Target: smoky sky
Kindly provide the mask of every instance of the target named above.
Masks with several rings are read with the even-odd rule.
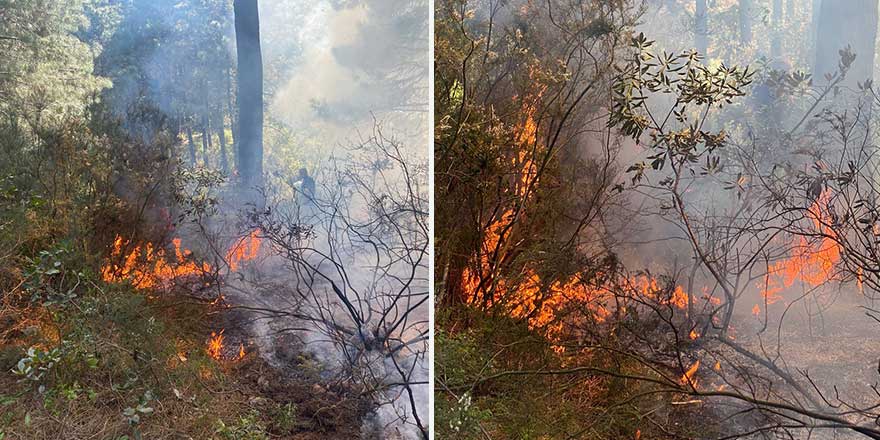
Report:
[[[372,126],[374,118],[395,131],[397,135],[424,139],[427,129],[429,49],[428,37],[429,15],[428,3],[424,0],[366,0],[354,2],[319,2],[308,8],[298,17],[298,38],[303,48],[296,65],[292,66],[269,104],[271,113],[292,127],[316,133],[329,142],[338,142]],[[265,51],[275,52],[275,32],[284,32],[287,25],[277,22],[286,18],[278,12],[292,9],[293,0],[265,3],[262,10]]]
[[[427,0],[380,0],[303,2],[292,0],[260,1],[261,36],[265,75],[264,82],[267,116],[288,126],[304,138],[317,138],[325,151],[350,142],[377,122],[396,136],[422,145],[427,138],[429,52],[429,10]],[[223,76],[224,70],[235,63],[235,40],[231,2],[156,0],[103,0],[103,8],[117,8],[120,20],[108,36],[105,29],[94,29],[90,34],[101,51],[96,64],[98,74],[110,78],[114,85],[104,93],[108,106],[120,116],[132,132],[148,132],[158,129],[171,118],[189,114],[198,116],[208,108],[222,106],[229,87]]]

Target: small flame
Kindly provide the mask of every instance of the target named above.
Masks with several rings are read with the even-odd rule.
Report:
[[[752,309],[752,314],[757,317],[760,316],[761,310],[758,304],[755,304]]]
[[[244,358],[246,355],[246,353],[244,347],[244,343],[240,344],[240,350],[239,348],[238,358],[239,360]]]
[[[699,338],[699,333],[695,330],[691,330],[689,334],[689,338],[692,340],[695,340]]]
[[[681,378],[680,381],[682,385],[687,385],[689,384],[696,388],[696,382],[694,377],[700,365],[700,360],[696,360],[692,366],[687,370]]]
[[[211,338],[208,342],[207,348],[207,352],[209,356],[217,360],[221,359],[224,342],[224,338],[223,333],[226,329],[222,329],[219,333],[211,332]]]
[[[256,228],[245,237],[241,239],[229,249],[226,255],[226,261],[228,262],[230,270],[234,272],[238,270],[242,262],[254,260],[258,255],[263,240],[259,239],[260,230]]]

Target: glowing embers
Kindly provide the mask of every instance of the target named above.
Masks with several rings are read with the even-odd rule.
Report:
[[[181,239],[175,238],[172,242],[174,249],[173,253],[156,247],[151,243],[132,246],[131,242],[117,235],[109,261],[101,270],[102,279],[107,282],[117,282],[130,281],[137,289],[166,288],[172,286],[175,280],[184,277],[199,277],[213,270],[208,263],[197,263],[191,259],[192,252],[181,247]]]
[[[229,266],[230,271],[234,272],[238,270],[243,262],[254,260],[258,256],[262,241],[259,237],[260,229],[255,229],[247,235],[234,243],[227,252],[226,256],[226,260]]]
[[[761,293],[767,304],[772,304],[782,299],[781,293],[799,281],[808,287],[817,287],[837,278],[835,268],[841,257],[840,247],[836,241],[836,233],[828,226],[833,223],[829,212],[830,192],[826,189],[805,213],[814,228],[813,235],[818,237],[812,240],[806,234],[799,237],[788,258],[776,262],[769,266],[763,281],[759,286]],[[751,312],[756,315],[760,314],[760,307],[756,304]],[[859,288],[861,291],[861,277],[859,277]]]
[[[212,358],[216,360],[231,360],[236,361],[245,358],[246,352],[243,343],[240,342],[237,350],[227,346],[224,335],[225,329],[222,329],[218,332],[212,332],[210,338],[207,343],[206,350],[207,354]]]

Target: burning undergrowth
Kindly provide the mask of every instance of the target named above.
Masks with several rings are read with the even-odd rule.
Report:
[[[653,54],[650,41],[640,34],[632,40],[633,54],[613,83],[609,138],[632,139],[635,160],[618,186],[599,187],[597,193],[625,193],[627,233],[646,223],[645,234],[617,242],[606,218],[587,211],[570,241],[564,235],[569,231],[551,222],[547,199],[560,193],[551,141],[555,121],[536,120],[528,93],[513,98],[520,111],[498,163],[505,166],[495,193],[481,195],[491,200],[476,213],[477,238],[466,252],[448,256],[444,300],[493,317],[500,314],[524,325],[553,349],[556,359],[541,359],[531,371],[511,359],[507,371],[492,371],[494,358],[489,354],[484,367],[474,369],[473,383],[441,382],[458,403],[454,411],[470,410],[472,395],[488,401],[504,378],[549,375],[630,380],[654,387],[651,393],[669,396],[649,413],[672,419],[676,408],[688,408],[717,420],[697,437],[741,431],[748,435],[790,435],[819,427],[877,436],[874,406],[876,395],[864,385],[876,380],[873,342],[861,327],[878,318],[873,303],[877,226],[875,162],[842,131],[847,116],[828,112],[822,119],[841,140],[820,147],[806,160],[802,157],[819,136],[814,132],[797,134],[798,148],[773,163],[759,155],[760,143],[741,132],[707,129],[719,121],[708,116],[747,93],[753,74],[749,69],[705,65],[698,54]],[[462,333],[478,325],[462,319],[449,325]],[[838,365],[859,379],[834,377]],[[788,137],[778,148],[790,148]],[[601,204],[599,211],[618,208]],[[514,351],[506,345],[497,352]]]
[[[190,215],[175,230],[182,238],[173,238],[167,247],[117,237],[101,273],[108,282],[127,282],[150,295],[174,292],[212,304],[219,313],[205,341],[205,352],[220,363],[233,364],[246,361],[255,352],[289,380],[299,381],[305,364],[322,387],[364,398],[372,408],[362,427],[364,434],[416,438],[427,436],[428,368],[428,234],[425,165],[410,163],[397,142],[377,134],[351,153],[351,158],[335,160],[314,178],[319,182],[316,193],[306,193],[299,187],[276,187],[264,190],[265,201],[242,210],[220,208],[232,204],[219,190],[196,186],[204,199],[216,200],[196,205],[207,209],[182,209]]]
[[[261,231],[260,237],[272,248],[272,254],[251,277],[239,280],[239,290],[257,289],[259,299],[255,309],[265,321],[260,334],[293,333],[302,340],[307,349],[328,365],[330,375],[368,390],[366,394],[376,406],[374,426],[364,429],[384,431],[381,435],[397,435],[410,438],[427,437],[428,355],[428,293],[427,267],[428,247],[427,202],[423,192],[427,185],[426,166],[409,162],[400,149],[400,145],[377,131],[375,136],[352,152],[351,159],[334,161],[317,179],[322,182],[315,196],[300,191],[294,204],[270,197],[265,209],[250,211],[246,221]],[[275,277],[270,290],[261,284],[266,277]]]

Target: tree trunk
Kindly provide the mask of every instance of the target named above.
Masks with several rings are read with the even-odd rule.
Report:
[[[695,47],[696,51],[707,58],[708,58],[708,9],[706,0],[696,0],[695,25]]]
[[[238,92],[237,96],[238,112],[238,140],[239,170],[243,189],[252,189],[262,184],[262,169],[263,149],[262,140],[263,118],[263,73],[260,36],[258,4],[257,0],[235,0],[234,5],[238,75]]]
[[[752,42],[752,20],[751,16],[752,10],[752,0],[739,0],[739,17],[740,39],[741,43],[747,45]]]
[[[220,168],[223,173],[228,173],[229,169],[228,165],[227,152],[227,147],[225,129],[225,118],[222,110],[219,115],[218,122],[218,133],[220,152]]]
[[[191,124],[187,124],[186,131],[188,143],[190,159],[190,165],[194,167],[196,166],[196,153],[195,144],[193,136],[192,128]]]
[[[812,44],[811,48],[813,53],[814,58],[810,61],[815,65],[815,53],[817,45],[818,22],[819,18],[822,0],[812,0],[811,17],[811,29],[810,41]]]
[[[238,132],[237,125],[238,127],[238,120],[232,90],[232,68],[227,68],[227,74],[226,78],[227,82],[227,110],[230,117],[231,127],[231,137],[229,140],[231,147],[233,158],[233,167],[236,171],[240,168],[240,164],[238,161],[238,150],[237,146]]]
[[[773,0],[771,42],[771,58],[777,60],[782,57],[782,39],[783,17],[783,0]]]
[[[202,126],[202,136],[203,158],[203,163],[205,167],[209,167],[210,165],[209,157],[211,144],[210,136],[209,117],[203,117]]]
[[[813,74],[814,81],[819,84],[826,83],[825,75],[837,73],[840,60],[840,51],[849,46],[856,57],[851,66],[842,85],[855,89],[859,83],[872,78],[873,74],[878,20],[878,0],[842,0],[840,1],[822,1],[819,11],[815,59]]]

